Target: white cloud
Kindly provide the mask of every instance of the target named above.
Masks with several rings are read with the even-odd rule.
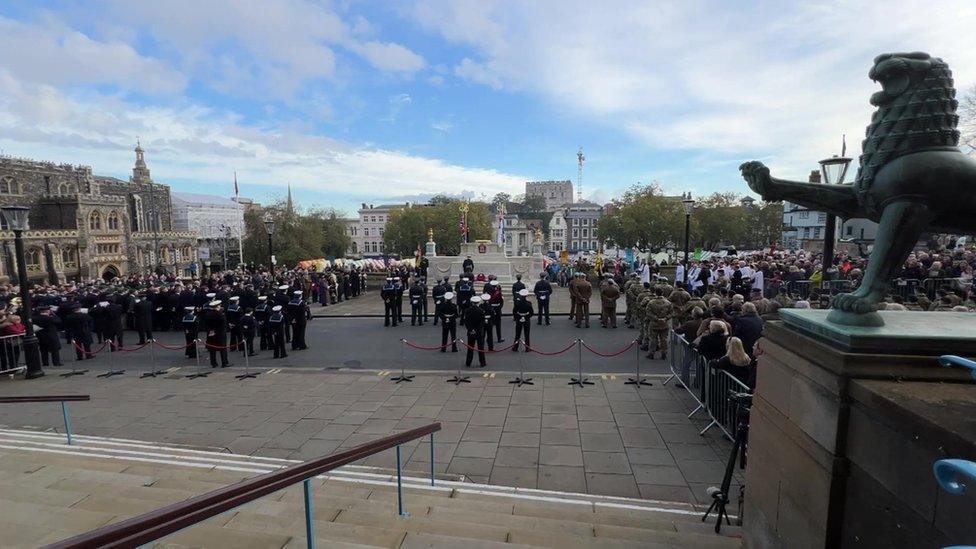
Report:
[[[451,122],[446,120],[442,120],[440,121],[432,121],[430,125],[433,129],[443,133],[450,133],[455,125]]]
[[[424,58],[399,44],[374,41],[368,41],[352,48],[359,53],[378,69],[389,72],[414,73],[424,68],[425,64]]]
[[[491,192],[516,192],[527,178],[481,168],[455,165],[440,160],[415,156],[401,151],[352,145],[329,138],[305,133],[301,129],[284,125],[244,126],[236,115],[194,105],[175,107],[148,107],[135,105],[114,97],[92,94],[78,97],[68,95],[51,86],[18,81],[10,72],[0,69],[0,147],[10,154],[93,165],[96,173],[125,173],[132,164],[132,147],[138,135],[146,149],[155,180],[181,180],[211,185],[216,181],[229,181],[229,175],[236,169],[243,183],[284,187],[288,181],[295,187],[342,194],[355,193],[381,198],[409,194],[459,193],[475,188]]]
[[[401,111],[413,101],[410,95],[405,93],[400,93],[389,98],[389,106],[388,115],[381,119],[382,122],[395,123]]]
[[[497,0],[421,0],[410,14],[424,28],[464,49],[453,70],[458,77],[490,88],[540,96],[557,109],[611,128],[619,128],[651,148],[700,150],[722,155],[771,157],[771,164],[793,176],[804,176],[819,157],[839,151],[840,134],[846,133],[853,153],[873,110],[866,100],[878,87],[865,77],[875,55],[886,52],[922,49],[951,63],[959,89],[976,80],[976,34],[970,30],[976,15],[976,4],[968,0],[946,0],[933,9],[931,2],[918,0],[878,3],[829,0],[751,6],[715,1],[680,3],[549,1],[514,3]]]

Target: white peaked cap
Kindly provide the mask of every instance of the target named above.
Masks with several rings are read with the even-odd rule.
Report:
[[[524,289],[519,290],[518,294],[521,296],[527,296],[529,295],[529,291],[527,289],[523,288]]]
[[[286,285],[281,285],[277,288],[280,290],[287,290],[289,287],[289,285],[285,284]]]
[[[216,300],[212,301],[208,304],[209,306],[214,307],[221,305],[221,301],[219,300]]]
[[[486,301],[490,300],[491,296],[487,293],[484,293],[480,296],[482,300]]]
[[[499,285],[499,284],[498,280],[494,280],[494,279],[490,281],[490,285],[495,286]]]
[[[208,298],[212,298],[216,296],[216,293],[207,293],[206,296]]]
[[[89,310],[88,308],[81,308],[80,307],[79,312],[87,314]]]
[[[292,292],[295,295],[301,295],[303,292],[300,290]]]
[[[271,309],[274,311],[280,311],[282,308],[282,306],[280,305],[276,305]]]
[[[259,301],[263,301],[267,300],[267,296],[260,296],[257,298]]]
[[[187,306],[183,308],[187,311],[193,311],[195,308],[192,306]]]
[[[454,293],[452,292],[445,292],[447,293],[443,294],[443,298],[447,300],[450,300],[454,298]]]
[[[103,301],[98,303],[98,305],[102,307],[105,307],[109,305],[109,302],[107,301]]]
[[[228,299],[232,301],[236,301],[240,299],[239,296],[232,296]]]
[[[482,300],[481,297],[477,296],[473,296],[470,300],[471,303],[481,303]]]

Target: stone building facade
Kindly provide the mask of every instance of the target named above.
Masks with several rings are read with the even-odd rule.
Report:
[[[72,280],[115,277],[148,272],[156,268],[185,275],[195,270],[197,234],[189,231],[174,231],[171,225],[172,206],[169,186],[152,181],[141,146],[137,145],[135,166],[129,181],[92,174],[91,167],[0,156],[0,205],[26,205],[30,207],[30,230],[24,234],[28,276],[31,280],[57,282]],[[0,281],[16,279],[12,234],[2,220],[0,227],[3,260],[0,264]]]
[[[543,198],[545,205],[545,211],[553,212],[557,210],[562,209],[565,205],[574,201],[573,194],[573,184],[570,180],[556,181],[548,181],[525,182],[525,194],[526,198],[536,197]]]

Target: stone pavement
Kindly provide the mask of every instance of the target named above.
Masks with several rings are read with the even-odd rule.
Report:
[[[211,448],[223,448],[236,453],[304,460],[344,449],[396,432],[439,420],[444,428],[435,438],[435,467],[441,473],[464,475],[476,482],[686,502],[705,502],[705,487],[720,482],[729,445],[715,428],[703,437],[697,435],[702,422],[685,419],[692,405],[684,390],[654,379],[655,385],[638,390],[619,379],[595,379],[596,384],[582,389],[567,386],[565,377],[537,377],[533,386],[515,387],[500,377],[472,377],[472,384],[453,385],[439,376],[418,375],[412,383],[395,384],[384,376],[286,370],[239,382],[226,370],[193,381],[176,375],[145,379],[129,376],[101,379],[90,376],[63,378],[51,376],[32,381],[0,379],[0,395],[91,394],[92,402],[71,404],[70,410],[76,433]],[[4,405],[0,423],[10,428],[63,429],[59,405],[55,403]],[[429,443],[417,441],[404,448],[408,470],[429,471]],[[364,465],[394,467],[392,452],[365,459]]]
[[[384,312],[382,300],[378,289],[371,289],[368,293],[356,298],[325,307],[313,304],[311,308],[313,316],[383,316]],[[570,311],[571,302],[568,289],[553,285],[553,293],[550,298],[550,314],[567,315]],[[591,325],[595,321],[599,325],[599,315],[601,311],[601,301],[599,292],[595,287],[590,302]],[[626,300],[622,294],[617,303],[618,325],[622,326],[623,316],[626,311]],[[511,313],[511,304],[510,285],[504,288],[506,304],[505,309],[507,313]],[[409,316],[409,303],[405,294],[404,301],[404,310],[405,316]],[[433,299],[428,295],[428,311],[433,314]],[[533,307],[538,311],[538,306],[534,297],[530,295],[530,299],[533,303]],[[535,284],[532,280],[529,289]]]

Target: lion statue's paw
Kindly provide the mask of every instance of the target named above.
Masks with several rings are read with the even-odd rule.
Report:
[[[772,180],[770,174],[769,168],[759,161],[750,161],[742,164],[739,168],[742,175],[750,188],[767,200],[772,200],[771,196],[772,192]]]
[[[874,311],[876,307],[874,302],[868,298],[854,293],[846,293],[835,296],[832,302],[833,308],[858,314],[865,314]]]

